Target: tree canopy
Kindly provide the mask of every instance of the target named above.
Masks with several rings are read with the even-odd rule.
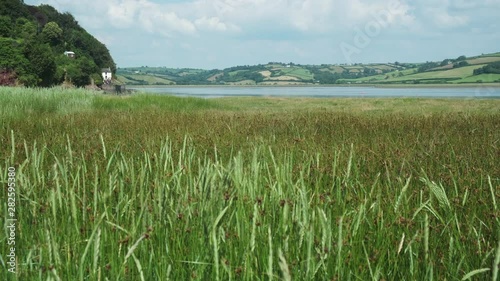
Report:
[[[47,87],[67,81],[72,83],[76,86],[84,86],[90,84],[91,78],[97,83],[102,82],[100,72],[101,68],[111,68],[112,72],[116,73],[116,65],[106,46],[100,42],[79,25],[73,16],[68,13],[60,13],[50,5],[30,6],[18,0],[1,0],[0,5],[0,72],[9,79],[0,79],[0,86],[3,81],[11,81],[10,77],[15,77],[16,83],[31,87]],[[76,58],[70,58],[65,55],[65,51],[71,51],[75,53]]]
[[[487,64],[487,65],[480,68],[474,70],[474,75],[487,74],[500,74],[500,61],[496,61],[498,62],[494,62]]]

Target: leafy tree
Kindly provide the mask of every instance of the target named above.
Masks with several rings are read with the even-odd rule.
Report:
[[[89,60],[81,56],[80,58],[70,63],[63,66],[62,68],[64,77],[62,78],[78,87],[83,87],[90,84],[91,76],[96,73],[88,73],[84,71],[81,67],[83,65],[85,66],[86,62],[82,62],[87,60]],[[60,71],[57,72],[60,73]]]
[[[95,64],[101,68],[111,67],[112,73],[116,73],[116,65],[113,60],[108,50],[105,45],[101,43],[90,34],[83,30],[72,30],[69,35],[67,39],[69,45],[73,46],[75,50],[79,51],[94,60]]]
[[[418,71],[419,72],[424,72],[433,68],[438,67],[438,63],[434,62],[427,62],[419,66]]]
[[[459,62],[454,64],[453,67],[456,68],[467,66],[470,64],[466,61],[461,61]]]
[[[24,5],[22,1],[16,0],[1,0],[0,3],[0,15],[4,15],[9,17],[12,19],[14,19],[22,17],[26,18],[30,17],[30,13],[26,5]]]
[[[102,83],[101,79],[97,79],[96,75],[100,76],[98,73],[99,69],[92,60],[84,56],[81,56],[76,59],[71,59],[66,57],[63,55],[57,59],[58,63],[57,77],[60,81],[65,79],[73,84],[78,87],[82,87],[90,84],[91,76],[97,84]]]
[[[0,16],[0,37],[10,37],[12,33],[12,30],[13,26],[11,18],[8,16]]]
[[[494,63],[490,63],[483,67],[478,69],[475,69],[473,73],[475,75],[484,74],[482,73],[489,74],[500,74],[500,62],[492,62]]]
[[[33,22],[25,18],[18,18],[16,21],[16,29],[15,27],[16,32],[15,33],[17,38],[21,38],[27,40],[33,39],[36,35],[37,31],[37,25]]]
[[[90,78],[93,80],[96,85],[101,85],[103,84],[103,80],[102,75],[101,75],[97,73],[92,73],[94,74],[91,74]]]
[[[22,53],[22,49],[20,45],[16,40],[9,38],[0,38],[0,69],[5,73],[10,73],[19,79],[22,84],[29,85],[33,85],[35,80],[33,75],[29,74],[28,70],[30,66],[30,63]]]
[[[366,66],[363,70],[363,74],[366,76],[371,76],[377,74],[375,69],[371,68],[366,68]]]
[[[62,34],[62,30],[56,22],[50,22],[45,25],[41,34],[41,35],[43,42],[48,43],[52,46],[54,46],[60,43],[61,42]]]
[[[51,49],[49,45],[45,44],[41,44],[33,40],[34,41],[28,41],[25,46],[23,52],[25,57],[29,60],[30,64],[28,72],[34,76],[37,77],[36,86],[48,87],[53,85],[55,81],[56,67],[54,56]]]
[[[87,85],[89,83],[89,79],[88,76],[84,75],[79,67],[75,64],[69,64],[64,67],[66,81],[71,83],[77,86]]]
[[[450,60],[448,59],[446,59],[442,61],[440,65],[441,66],[445,66],[449,64]]]
[[[0,68],[5,69],[9,69],[14,70],[18,65],[20,59],[22,59],[21,54],[19,51],[18,44],[15,40],[8,38],[0,38]]]

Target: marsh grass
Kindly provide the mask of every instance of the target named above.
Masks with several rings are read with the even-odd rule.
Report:
[[[0,118],[4,120],[16,117],[21,118],[27,115],[53,114],[55,113],[68,114],[73,112],[89,110],[92,108],[92,102],[96,95],[91,92],[80,89],[71,89],[55,88],[47,89],[27,90],[23,88],[16,88],[0,87]]]
[[[80,108],[60,108],[53,112],[32,110],[28,115],[19,107],[2,116],[0,181],[5,184],[7,167],[17,166],[18,206],[17,252],[19,267],[18,280],[281,280],[468,280],[496,280],[500,258],[499,167],[500,114],[498,101],[356,100],[329,100],[321,105],[315,100],[240,99],[206,100],[143,96],[120,98],[81,94],[91,102]],[[11,99],[11,105],[22,104],[27,98],[14,99],[3,92],[3,100]],[[55,93],[56,102],[73,97]],[[4,231],[0,240],[5,241]]]
[[[141,110],[167,110],[171,112],[190,111],[198,110],[215,109],[221,108],[217,103],[211,100],[187,97],[185,98],[181,98],[170,96],[166,96],[142,94],[135,94],[137,95],[119,97],[113,96],[99,96],[94,99],[93,106],[95,109],[102,110],[124,110],[128,111]]]

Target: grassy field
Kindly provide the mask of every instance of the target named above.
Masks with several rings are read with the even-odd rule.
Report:
[[[339,66],[330,66],[329,69],[330,69],[332,73],[341,73],[345,71],[345,69],[343,67]]]
[[[451,82],[454,83],[474,83],[479,81],[483,83],[487,83],[500,82],[500,74],[479,74],[481,75],[477,75],[453,81]]]
[[[414,74],[416,70],[414,69],[405,69],[407,70],[398,71],[394,71],[383,74],[375,75],[361,78],[353,79],[341,79],[339,80],[343,83],[352,82],[350,83],[355,83],[359,82],[360,83],[373,82],[373,83],[390,81],[393,79],[400,79],[409,75],[413,75]],[[406,76],[403,76],[399,77],[400,73],[401,73]],[[407,79],[410,80],[412,79]]]
[[[500,260],[500,100],[466,99],[324,99],[230,98],[210,100],[147,95],[119,97],[95,94],[79,90],[0,88],[0,182],[7,187],[9,167],[16,167],[16,230],[17,280],[498,280]],[[0,233],[0,275],[5,280],[16,280],[15,276],[6,272],[7,230]],[[0,224],[6,225],[7,195],[2,191]]]
[[[410,80],[435,79],[444,78],[460,78],[465,77],[472,76],[474,69],[480,68],[485,65],[475,65],[473,66],[469,66],[436,72],[426,72],[409,75],[398,77],[388,79],[387,81],[395,81],[400,82]]]
[[[123,83],[133,84],[139,82],[137,81],[142,81],[146,82],[151,85],[160,84],[168,85],[172,83],[172,84],[175,83],[171,80],[167,79],[163,77],[151,75],[137,74],[128,74],[126,75],[119,75],[118,74],[117,79]]]
[[[314,78],[313,77],[312,73],[308,70],[303,68],[291,67],[289,68],[284,68],[280,70],[285,74],[285,75],[297,77],[297,78],[305,80],[311,80]]]
[[[369,65],[377,69],[382,70],[393,70],[395,68],[394,65],[382,64],[378,64],[380,65]]]
[[[343,82],[360,83],[364,83],[368,82],[375,83],[404,83],[409,82],[431,80],[438,84],[440,79],[447,79],[451,80],[450,83],[475,83],[480,80],[484,83],[496,81],[496,75],[473,76],[473,70],[481,67],[485,65],[474,65],[460,68],[454,68],[447,70],[435,71],[419,73],[414,73],[414,69],[409,69],[400,72],[403,74],[401,77],[399,72],[389,72],[389,73],[372,76],[355,79],[342,79]]]
[[[496,56],[498,57],[493,56],[491,57],[483,56],[485,57],[480,57],[467,60],[468,63],[471,64],[475,65],[480,64],[485,64],[493,62],[500,61],[500,57]]]
[[[435,68],[431,71],[416,73],[417,68],[413,68],[404,70],[390,72],[383,74],[353,79],[341,79],[341,83],[389,83],[402,84],[419,82],[431,84],[439,84],[446,83],[450,84],[455,83],[479,83],[494,83],[499,79],[494,75],[473,75],[473,70],[484,66],[489,63],[499,61],[500,59],[496,54],[488,54],[477,57],[473,57],[466,60],[471,66],[457,68],[453,68],[453,64]],[[375,67],[374,65],[370,65],[371,67]]]

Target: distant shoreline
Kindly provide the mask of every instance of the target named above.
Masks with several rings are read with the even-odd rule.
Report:
[[[479,87],[492,88],[500,88],[500,83],[465,83],[463,84],[321,84],[299,85],[210,85],[212,84],[206,85],[126,85],[127,88],[197,88],[204,88],[211,87],[218,88],[222,87],[235,88],[280,88],[293,87],[302,88],[325,87],[345,87],[368,88],[474,88]]]

